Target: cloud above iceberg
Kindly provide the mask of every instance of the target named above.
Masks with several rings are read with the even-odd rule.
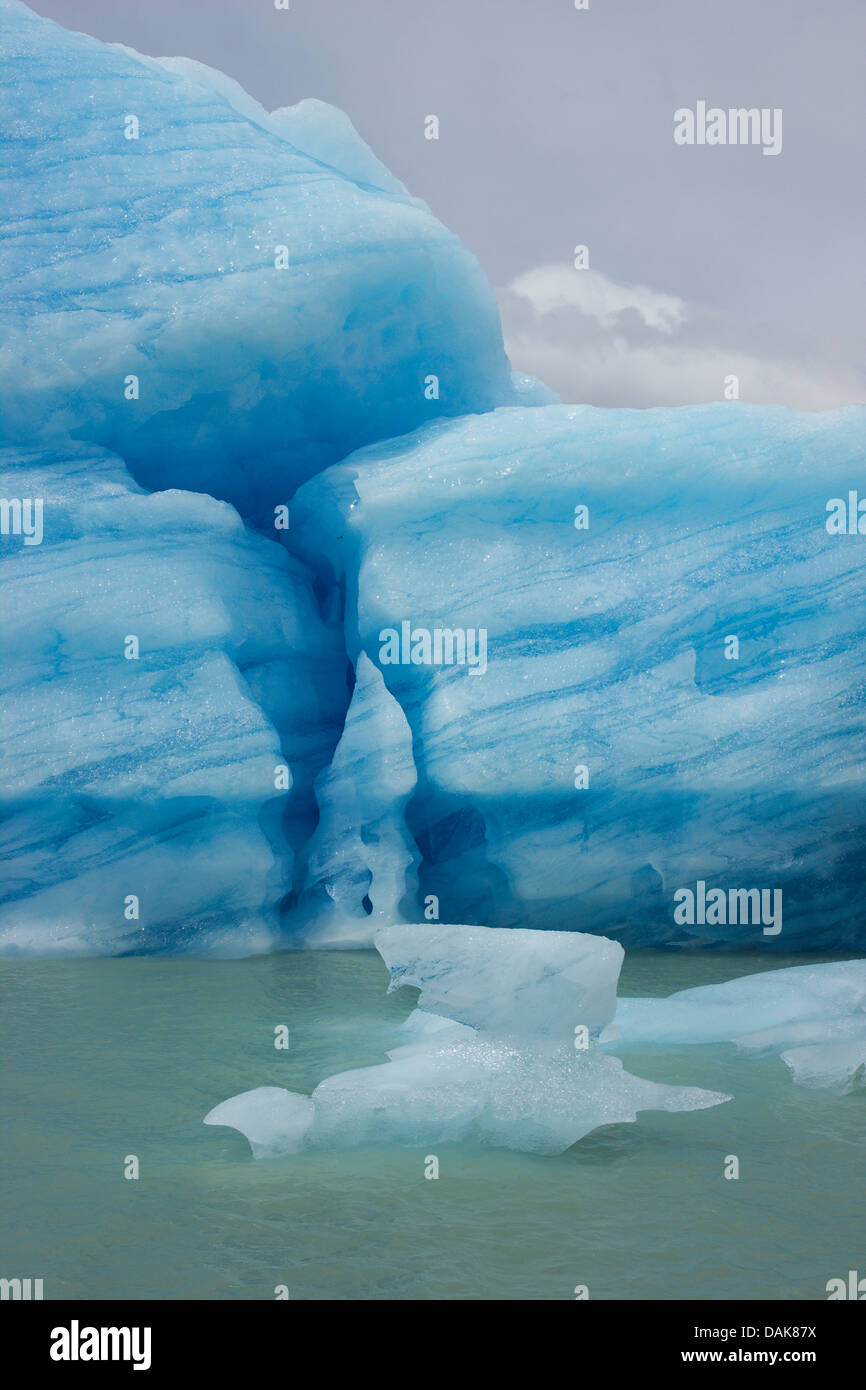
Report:
[[[515,369],[538,376],[570,403],[641,407],[691,404],[733,397],[755,403],[772,402],[799,409],[820,410],[862,401],[866,395],[862,374],[848,364],[850,356],[841,349],[838,361],[823,345],[810,344],[807,336],[792,348],[789,334],[783,346],[775,340],[764,319],[753,321],[640,284],[622,283],[594,268],[577,269],[568,264],[544,264],[516,277],[498,294],[507,350]]]

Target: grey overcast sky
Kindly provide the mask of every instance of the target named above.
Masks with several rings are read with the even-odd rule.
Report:
[[[574,0],[291,0],[288,12],[264,0],[35,0],[31,8],[72,28],[158,56],[188,55],[230,74],[270,110],[312,95],[343,108],[375,152],[477,255],[499,295],[513,365],[541,376],[570,400],[635,406],[721,398],[726,374],[739,375],[741,397],[815,409],[866,398],[866,350],[864,346],[864,195],[866,0],[589,0],[589,10],[576,10]],[[677,146],[672,113],[701,101],[720,107],[782,108],[783,144],[777,157],[752,146]],[[589,271],[573,268],[575,245],[589,246]],[[424,139],[424,116],[440,118],[440,140]]]

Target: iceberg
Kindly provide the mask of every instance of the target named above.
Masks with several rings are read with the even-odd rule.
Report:
[[[268,114],[227,77],[188,60],[155,60],[54,25],[13,0],[0,0],[4,37],[4,138],[2,168],[7,193],[0,237],[6,315],[0,381],[4,401],[3,442],[26,445],[68,435],[102,445],[121,455],[136,480],[152,490],[179,487],[231,501],[244,516],[273,529],[275,507],[287,504],[298,483],[367,442],[399,434],[439,415],[459,415],[524,398],[505,357],[495,299],[476,260],[377,161],[342,114],[317,102]]]
[[[299,903],[294,938],[335,884],[336,860],[349,846],[325,845],[327,794],[350,750],[365,682],[347,671],[339,602],[284,545],[297,482],[363,443],[445,414],[546,397],[543,387],[509,372],[492,292],[475,260],[376,159],[343,113],[312,99],[269,114],[231,79],[189,59],[154,59],[62,29],[13,0],[0,0],[3,28],[4,173],[8,192],[0,227],[6,310],[0,365],[2,388],[5,781],[0,836],[6,867],[0,914],[0,948],[8,952],[257,951],[288,942],[287,923]],[[363,861],[343,917],[363,945],[410,885],[416,849],[403,820],[403,798],[389,784],[358,829]],[[16,508],[39,507],[40,535],[24,536]],[[349,804],[331,807],[334,830],[347,823]],[[405,724],[397,703],[382,689],[380,702]],[[373,865],[376,907],[367,919]],[[392,856],[403,845],[406,873]]]
[[[445,920],[503,928],[603,935],[629,946],[687,944],[793,949],[859,947],[866,862],[861,788],[866,768],[864,573],[857,493],[866,410],[810,415],[731,402],[681,410],[620,411],[561,405],[544,385],[509,368],[492,292],[474,258],[378,160],[342,112],[311,99],[269,113],[229,77],[187,58],[151,58],[62,29],[14,0],[3,0],[6,206],[0,224],[7,329],[0,357],[3,537],[6,783],[1,841],[9,863],[0,923],[2,950],[255,950],[282,945],[369,946],[384,926]],[[498,1039],[506,1017],[464,1024]],[[830,525],[853,496],[854,528]]]
[[[419,892],[439,896],[443,920],[601,933],[633,946],[691,942],[782,949],[858,947],[863,920],[851,907],[866,894],[866,841],[862,802],[866,755],[863,690],[866,664],[860,617],[866,598],[861,536],[834,531],[829,502],[846,498],[861,468],[866,410],[856,407],[818,415],[724,403],[691,408],[635,411],[558,406],[511,408],[433,425],[361,451],[305,484],[296,496],[292,546],[326,584],[345,587],[345,641],[352,661],[363,651],[378,667],[411,728],[419,784],[406,815],[420,853]],[[705,910],[701,887],[725,899],[725,912]]]
[[[391,989],[410,984],[420,988],[420,1007],[409,1017],[408,1042],[389,1052],[387,1063],[338,1073],[320,1083],[309,1098],[279,1088],[259,1087],[220,1103],[205,1116],[204,1124],[231,1126],[246,1136],[256,1157],[383,1143],[426,1146],[465,1141],[548,1155],[561,1153],[599,1125],[633,1122],[641,1110],[690,1111],[719,1105],[731,1097],[698,1088],[662,1085],[628,1074],[619,1060],[602,1053],[597,1038],[613,1011],[623,952],[617,943],[581,934],[412,924],[383,928],[374,940],[391,973]]]

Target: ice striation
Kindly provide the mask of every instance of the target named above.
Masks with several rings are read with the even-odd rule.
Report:
[[[729,403],[683,409],[631,411],[559,406],[505,410],[440,424],[362,451],[303,486],[295,501],[297,551],[329,582],[346,585],[346,648],[377,663],[411,726],[419,786],[406,814],[421,854],[420,893],[438,895],[444,919],[604,932],[631,946],[690,941],[786,949],[855,947],[863,942],[863,917],[851,909],[866,893],[862,787],[866,773],[866,650],[861,638],[866,585],[862,534],[829,530],[831,499],[847,502],[861,470],[866,409],[850,408],[820,415]],[[703,911],[703,890],[725,896],[724,912]]]
[[[205,1116],[205,1124],[231,1126],[246,1136],[256,1157],[384,1143],[425,1146],[464,1141],[543,1154],[559,1154],[600,1125],[633,1122],[641,1110],[689,1111],[718,1105],[730,1097],[698,1088],[661,1085],[632,1075],[598,1047],[598,1033],[612,1015],[623,951],[615,942],[582,934],[415,924],[383,928],[374,943],[391,971],[391,988],[411,984],[421,989],[420,1004],[403,1033],[409,1040],[390,1052],[384,1064],[347,1071],[327,1078],[307,1097],[274,1087],[257,1088],[220,1103]]]
[[[30,520],[31,540],[13,525],[0,546],[3,769],[1,842],[4,861],[0,943],[7,952],[215,951],[241,954],[272,947],[279,935],[278,904],[291,885],[293,845],[306,835],[313,816],[313,783],[339,736],[343,658],[339,635],[321,619],[309,574],[279,546],[249,531],[231,506],[202,495],[172,490],[150,495],[131,481],[120,459],[94,447],[71,443],[64,450],[0,450],[0,493]]]

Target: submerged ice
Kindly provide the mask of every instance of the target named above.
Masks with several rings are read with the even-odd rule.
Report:
[[[699,1088],[661,1085],[632,1075],[598,1047],[598,1034],[613,1013],[623,949],[612,941],[580,934],[416,924],[383,928],[374,940],[391,973],[391,988],[411,984],[421,989],[419,1004],[403,1033],[408,1040],[388,1053],[388,1062],[327,1077],[309,1097],[272,1087],[258,1088],[223,1102],[207,1113],[205,1124],[234,1127],[248,1138],[255,1157],[303,1150],[394,1142],[407,1145],[470,1141],[543,1154],[560,1154],[597,1126],[634,1121],[641,1110],[687,1111],[718,1105],[729,1097]]]

